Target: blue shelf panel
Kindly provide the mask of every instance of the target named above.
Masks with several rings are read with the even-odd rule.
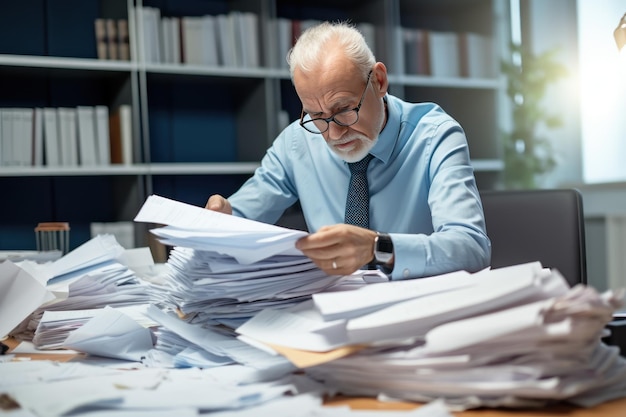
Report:
[[[150,161],[158,163],[169,162],[237,162],[238,111],[241,104],[252,89],[262,80],[256,79],[230,80],[208,77],[161,77],[153,74],[150,78],[148,89],[150,144]]]
[[[97,58],[97,53],[94,25],[94,20],[100,16],[100,0],[46,0],[45,4],[46,10],[48,36],[47,37],[47,55],[65,57]]]
[[[183,175],[179,176],[157,176],[153,177],[153,193],[168,198],[194,205],[204,207],[210,195],[216,194],[220,194],[227,197],[236,191],[251,175],[246,174],[241,174],[237,175],[210,175],[188,176]]]
[[[89,58],[97,58],[97,54],[94,27],[94,20],[100,16],[101,5],[100,0],[21,0],[19,1],[3,2],[0,18],[0,54],[72,57]]]
[[[46,55],[46,33],[45,4],[44,0],[22,0],[20,1],[14,1],[4,2],[0,16],[0,53],[5,54],[42,55]]]
[[[39,222],[70,222],[70,248],[72,249],[82,244],[90,238],[90,222],[110,222],[119,220],[119,216],[114,206],[119,191],[111,177],[94,176],[96,177],[20,177],[0,178],[0,186],[3,191],[3,203],[0,207],[0,218],[4,219],[0,226],[0,250],[22,249],[27,250],[36,249],[34,229]],[[89,209],[85,209],[85,201],[89,201]]]

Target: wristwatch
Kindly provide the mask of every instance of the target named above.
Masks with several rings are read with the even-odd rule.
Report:
[[[393,257],[393,243],[389,234],[385,233],[378,232],[374,242],[374,261],[376,265],[384,265],[391,261]]]

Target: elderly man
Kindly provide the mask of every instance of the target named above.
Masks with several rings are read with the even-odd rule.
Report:
[[[291,124],[276,138],[253,177],[227,199],[219,195],[211,195],[205,207],[209,209],[270,223],[275,223],[286,209],[299,199],[310,234],[297,242],[297,247],[327,274],[349,274],[366,265],[381,269],[392,279],[418,278],[459,270],[476,271],[489,265],[490,243],[486,233],[482,207],[470,161],[467,141],[461,126],[434,103],[408,103],[387,93],[388,85],[387,71],[383,62],[377,62],[361,34],[349,24],[325,22],[304,32],[292,49],[288,57],[293,84],[302,104],[301,119]]]

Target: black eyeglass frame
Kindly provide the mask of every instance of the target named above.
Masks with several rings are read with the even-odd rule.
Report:
[[[359,121],[359,112],[365,97],[369,84],[373,70],[371,70],[368,74],[364,90],[357,106],[351,109],[343,110],[332,115],[328,118],[312,118],[304,122],[304,117],[308,114],[302,109],[300,121],[299,125],[306,130],[311,133],[318,134],[322,134],[328,131],[331,121],[342,127],[347,127],[351,126],[355,124]],[[336,117],[342,114],[348,113],[349,112],[356,112],[356,118],[354,122],[347,124],[340,121],[336,120]],[[323,130],[317,128],[315,132],[306,127],[306,124],[311,124],[315,126],[315,122],[322,121],[326,122],[326,128]]]

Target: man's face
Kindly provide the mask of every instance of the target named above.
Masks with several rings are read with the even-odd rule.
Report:
[[[360,72],[350,65],[322,65],[319,71],[314,71],[307,73],[297,70],[294,74],[294,84],[303,106],[303,111],[313,119],[318,118],[329,118],[340,112],[356,108],[363,97],[358,114],[358,121],[350,126],[341,126],[330,120],[327,131],[321,133],[329,147],[340,157],[347,162],[355,162],[361,160],[370,150],[374,145],[385,122],[384,104],[376,93],[371,81],[365,82]]]

